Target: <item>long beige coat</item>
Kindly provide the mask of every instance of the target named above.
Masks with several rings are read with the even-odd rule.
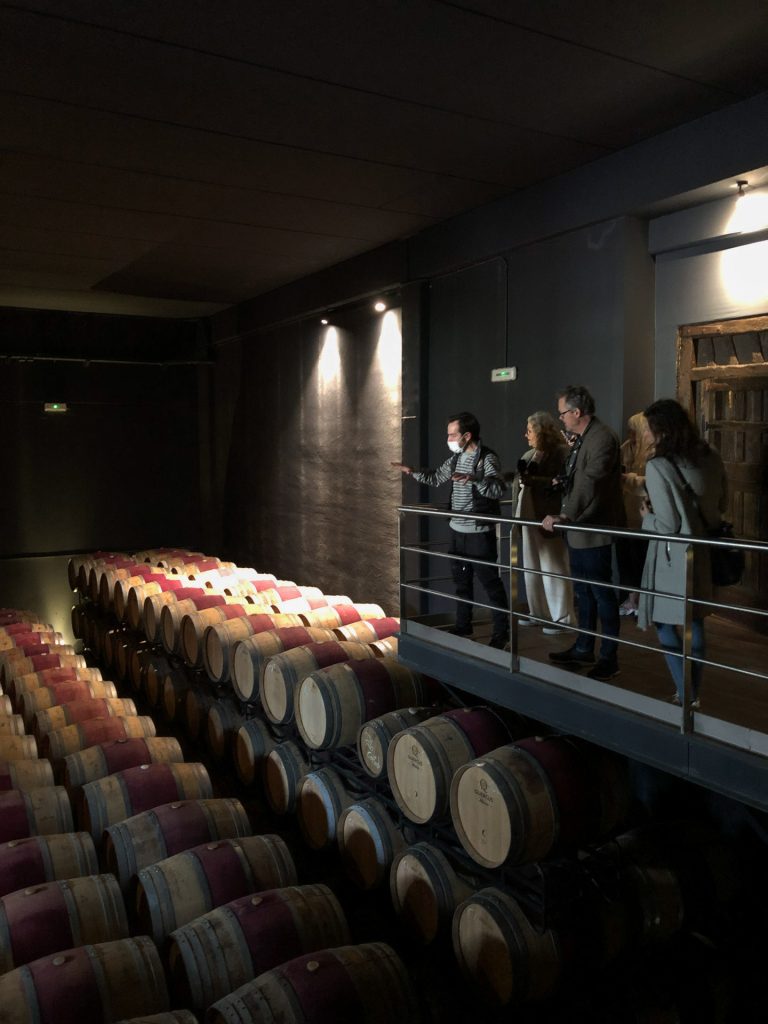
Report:
[[[706,530],[672,464],[667,458],[657,457],[648,461],[646,468],[646,485],[653,511],[643,518],[643,531],[688,536],[705,536]],[[706,522],[711,526],[718,524],[727,504],[727,481],[722,461],[718,453],[711,448],[699,467],[684,459],[675,459],[676,464],[694,491]],[[674,542],[650,541],[641,583],[642,588],[683,596],[685,592],[685,564],[688,545]],[[653,623],[684,624],[684,603],[677,599],[640,594],[638,624],[642,629]],[[708,551],[698,547],[694,561],[694,596],[706,601],[712,597],[711,569]],[[695,606],[694,618],[702,618],[710,611],[704,606]]]

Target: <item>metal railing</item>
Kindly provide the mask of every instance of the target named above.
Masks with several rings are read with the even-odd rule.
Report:
[[[521,617],[545,626],[554,624],[520,609],[520,574],[540,576],[613,589],[629,589],[616,582],[602,582],[571,575],[544,571],[525,566],[521,550],[521,527],[539,527],[541,521],[461,512],[461,518],[487,523],[495,529],[501,546],[509,542],[509,559],[493,563],[458,555],[438,548],[433,542],[403,543],[403,526],[408,516],[424,517],[429,521],[441,521],[455,517],[456,513],[445,509],[400,505],[400,571],[401,609],[406,609],[405,591],[463,603],[488,611],[508,611],[478,600],[467,600],[435,586],[451,577],[427,575],[409,576],[405,571],[405,555],[412,554],[428,560],[434,559],[488,566],[494,564],[507,579],[509,598],[510,671],[520,672],[518,623]],[[697,597],[693,592],[694,566],[697,550],[715,547],[737,548],[768,556],[768,544],[763,542],[695,537],[633,530],[562,523],[555,526],[558,533],[581,533],[607,535],[614,539],[623,538],[685,546],[684,577],[681,594],[633,587],[634,592],[681,602],[683,606],[682,649],[678,652],[618,635],[615,640],[620,646],[640,649],[681,659],[683,663],[682,731],[691,731],[694,706],[692,671],[694,665],[727,670],[768,683],[768,674],[696,656],[692,653],[692,626],[697,608],[704,607],[768,619],[768,610]],[[602,638],[604,634],[566,623],[556,623],[559,627],[579,635]],[[401,610],[401,615],[407,622],[409,615]]]

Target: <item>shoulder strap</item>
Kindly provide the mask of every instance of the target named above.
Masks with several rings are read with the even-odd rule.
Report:
[[[685,478],[678,465],[672,457],[668,456],[666,457],[676,472],[683,486],[684,490],[688,495],[694,508],[707,531],[711,531],[711,528],[702,511],[696,494],[690,484]]]

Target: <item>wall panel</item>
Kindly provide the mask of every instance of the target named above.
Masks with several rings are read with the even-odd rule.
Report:
[[[400,495],[400,476],[388,463],[400,459],[401,399],[399,313],[373,314],[367,307],[336,314],[326,329],[315,319],[250,336],[243,343],[242,382],[234,422],[224,495],[225,547],[237,561],[333,593],[346,593],[357,601],[376,601],[392,614],[398,608],[397,511]]]

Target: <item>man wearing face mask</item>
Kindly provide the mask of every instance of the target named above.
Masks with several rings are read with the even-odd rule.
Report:
[[[447,427],[447,441],[451,454],[439,468],[430,470],[416,470],[399,462],[391,464],[424,485],[437,486],[451,481],[450,507],[452,511],[485,515],[499,515],[499,499],[507,487],[500,474],[498,455],[480,441],[480,424],[472,413],[463,412],[450,417]],[[492,635],[489,646],[502,649],[509,639],[508,599],[496,566],[460,561],[451,561],[451,569],[458,599],[455,625],[450,632],[460,636],[472,636],[472,615],[473,583],[476,574],[485,591],[489,603],[497,608],[492,614]],[[450,554],[491,563],[497,563],[497,548],[495,524],[455,515],[450,520]]]

